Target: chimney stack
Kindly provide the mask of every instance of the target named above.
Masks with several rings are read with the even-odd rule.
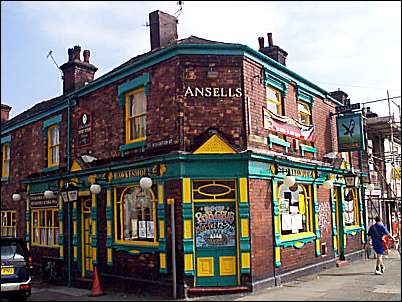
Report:
[[[149,14],[150,34],[151,46],[151,50],[152,50],[166,46],[172,42],[176,41],[178,37],[177,32],[177,25],[178,21],[177,18],[161,11],[157,10]]]
[[[278,46],[274,45],[273,42],[272,33],[267,33],[268,39],[268,46],[264,48],[264,41],[263,37],[259,37],[258,39],[260,48],[259,51],[273,59],[283,65],[286,66],[286,58],[288,54],[287,52]]]
[[[94,75],[98,68],[93,65],[89,63],[90,54],[90,50],[84,50],[83,55],[85,61],[81,61],[81,46],[74,46],[74,48],[68,48],[68,61],[59,68],[63,71],[63,94],[66,94],[79,88],[84,87],[85,83],[90,82],[94,79]]]
[[[339,87],[337,91],[330,92],[329,95],[334,98],[340,102],[344,105],[346,105],[348,101],[347,96],[348,98],[348,94],[347,93],[343,91],[342,91]]]
[[[4,104],[1,104],[1,122],[5,122],[9,120],[9,113],[12,107],[9,106]]]

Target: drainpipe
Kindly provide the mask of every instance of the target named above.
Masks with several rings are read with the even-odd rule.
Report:
[[[68,234],[68,284],[67,282],[68,287],[72,287],[71,268],[71,236],[71,204],[72,203],[68,202],[68,228],[67,226]],[[69,174],[70,164],[71,166],[71,162],[70,147],[71,149],[70,141],[71,135],[70,131],[71,121],[71,100],[70,97],[67,101],[68,108],[67,113],[67,138],[66,142],[67,146],[67,174]]]

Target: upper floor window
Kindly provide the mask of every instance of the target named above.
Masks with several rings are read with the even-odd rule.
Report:
[[[312,225],[312,190],[311,185],[304,185],[300,184],[290,188],[283,184],[279,186],[279,204],[281,220],[281,235],[288,235],[314,231],[313,230]]]
[[[48,128],[48,167],[58,166],[59,164],[60,141],[59,126],[57,125],[53,125]]]
[[[11,210],[7,210],[5,211],[1,211],[1,236],[9,236],[16,237],[16,211]]]
[[[121,192],[119,198],[116,202],[116,211],[115,215],[116,223],[116,241],[149,241],[153,242],[156,241],[155,227],[157,222],[156,217],[156,202],[155,195],[151,189],[146,191],[142,190],[139,186],[132,186],[124,188]]]
[[[302,124],[311,125],[312,123],[312,116],[310,106],[306,103],[300,101],[299,100],[297,104],[298,108],[298,115],[300,122],[304,123]]]
[[[144,90],[144,88],[140,88],[126,94],[126,143],[141,141],[145,140],[146,136],[146,125],[147,103],[146,96]]]
[[[267,109],[274,113],[279,115],[283,115],[283,108],[282,104],[281,93],[277,90],[271,87],[267,86],[266,89],[266,103]]]
[[[2,145],[2,177],[7,177],[9,176],[10,168],[10,144],[8,143],[6,143]]]

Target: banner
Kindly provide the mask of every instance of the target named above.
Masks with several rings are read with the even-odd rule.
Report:
[[[264,123],[264,128],[268,130],[274,131],[280,134],[283,134],[287,136],[302,140],[313,142],[315,141],[316,137],[313,125],[307,125],[300,123],[300,122],[289,117],[283,116],[278,115],[263,107]]]
[[[364,150],[364,141],[363,128],[362,117],[361,113],[355,113],[336,117],[338,118],[336,120],[337,127],[338,149],[339,152],[344,152]]]

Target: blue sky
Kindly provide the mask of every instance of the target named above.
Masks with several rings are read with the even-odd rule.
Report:
[[[391,96],[401,96],[401,1],[389,2],[304,2],[248,1],[220,2],[184,1],[182,12],[179,17],[178,31],[179,39],[193,35],[212,40],[245,44],[257,50],[259,36],[267,37],[268,32],[273,32],[273,41],[288,52],[287,67],[326,90],[333,91],[339,88],[350,95],[352,103],[387,98],[387,88]],[[149,27],[144,26],[148,19],[149,13],[158,9],[173,15],[178,9],[177,1],[132,1],[128,2],[88,1],[67,2],[57,1],[41,1],[1,1],[1,102],[13,106],[9,116],[13,117],[41,101],[56,97],[62,93],[61,75],[51,59],[46,57],[50,48],[59,67],[67,61],[67,48],[78,45],[91,51],[90,61],[99,68],[95,76],[97,78],[129,59],[150,50]],[[388,109],[385,102],[370,106],[381,115],[387,115]]]

